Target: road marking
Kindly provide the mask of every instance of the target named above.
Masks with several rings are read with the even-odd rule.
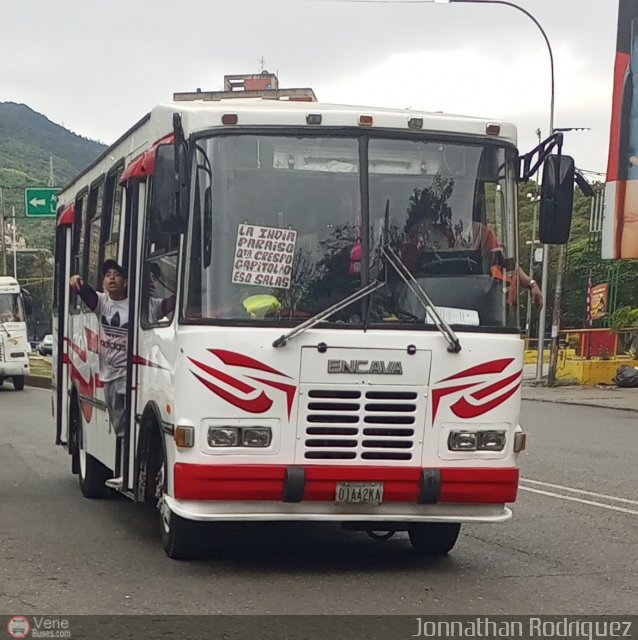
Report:
[[[557,498],[569,501],[577,502],[583,504],[620,512],[633,515],[638,515],[638,510],[633,510],[590,500],[583,499],[531,488],[531,487],[520,486],[520,489],[530,492]]]
[[[638,506],[638,501],[594,492],[574,488],[561,485],[538,481],[525,478],[521,478],[521,482],[524,482],[545,487],[563,490],[568,492],[581,494],[598,498],[605,499],[628,504]]]

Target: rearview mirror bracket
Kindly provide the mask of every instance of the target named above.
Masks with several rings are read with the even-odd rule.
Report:
[[[527,182],[538,170],[555,148],[556,150],[556,155],[560,156],[562,151],[563,139],[563,132],[555,132],[526,154],[519,156],[518,179],[521,182]]]

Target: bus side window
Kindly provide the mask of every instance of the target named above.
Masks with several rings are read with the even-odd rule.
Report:
[[[119,183],[123,168],[123,163],[116,170],[111,172],[107,177],[104,198],[104,203],[102,229],[102,235],[104,250],[104,259],[111,258],[119,262],[118,256],[120,233],[120,227],[123,198],[123,188]]]
[[[142,328],[148,328],[153,326],[170,324],[174,316],[176,301],[179,234],[164,233],[151,207],[147,207],[147,214],[144,236],[140,311]],[[148,196],[148,203],[152,197],[153,181],[152,177],[149,181]]]
[[[86,282],[97,291],[101,291],[102,285],[102,279],[100,276],[100,265],[103,260],[104,251],[102,229],[103,195],[104,197],[104,180],[100,178],[100,181],[92,186],[89,195],[88,221],[87,228],[87,245],[86,250],[87,258],[87,267],[83,276]]]
[[[78,274],[83,275],[85,271],[84,257],[85,255],[84,244],[87,204],[87,192],[85,191],[76,199],[75,206],[75,213],[72,236],[71,261],[71,274]],[[75,314],[79,312],[81,307],[81,300],[77,293],[72,290],[70,300],[69,309],[70,313]]]

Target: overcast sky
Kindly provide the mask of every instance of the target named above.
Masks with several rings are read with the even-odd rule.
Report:
[[[376,106],[407,107],[489,117],[514,122],[519,130],[519,149],[524,152],[536,144],[536,129],[547,135],[550,116],[550,65],[547,47],[538,28],[526,15],[508,6],[476,4],[348,3],[318,0],[111,0],[102,2],[82,0],[8,0],[3,2],[0,47],[0,101],[21,102],[81,135],[111,143],[155,104],[171,99],[173,91],[221,90],[224,74],[254,73],[264,69],[278,73],[281,87],[311,86],[321,101]],[[618,0],[517,0],[517,4],[533,14],[546,32],[553,50],[556,81],[555,127],[591,127],[591,132],[567,134],[565,152],[573,155],[579,168],[600,172],[606,171],[618,5]]]

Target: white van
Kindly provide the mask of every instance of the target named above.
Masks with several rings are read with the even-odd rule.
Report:
[[[14,277],[0,276],[0,384],[4,383],[4,378],[11,378],[15,389],[20,390],[24,389],[25,377],[30,374],[30,368],[28,355],[30,350],[26,322],[26,312],[30,311],[30,299],[24,296],[18,281]]]

